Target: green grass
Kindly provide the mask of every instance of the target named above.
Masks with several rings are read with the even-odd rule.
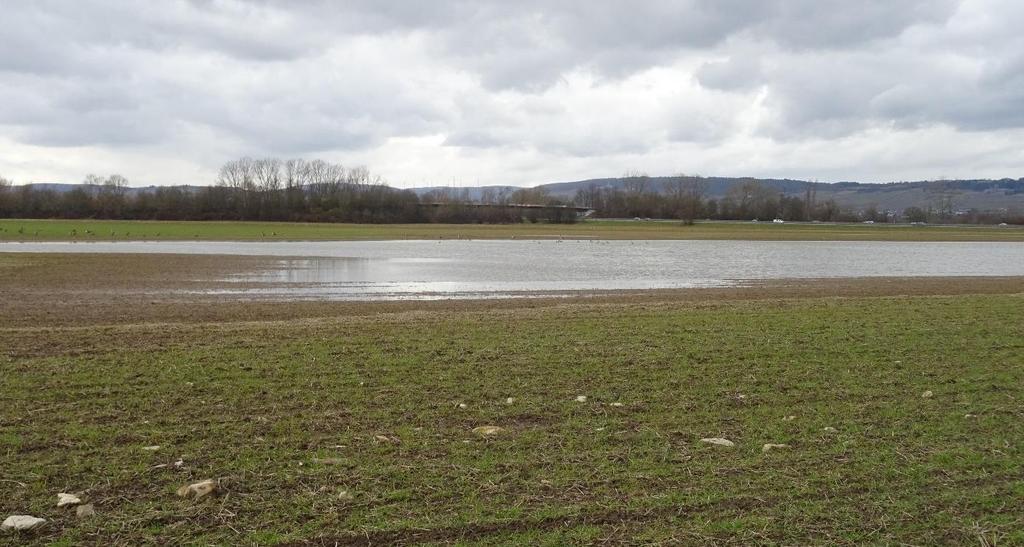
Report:
[[[31,513],[51,521],[38,532],[5,541],[120,544],[356,543],[448,542],[551,545],[589,542],[845,544],[1019,544],[1024,542],[1024,415],[1024,295],[1001,295],[587,306],[332,318],[303,321],[0,330],[0,347],[40,347],[44,353],[0,355],[0,513]],[[204,478],[221,478],[225,495],[194,503],[174,496],[176,487]],[[57,492],[76,492],[96,504],[97,518],[82,521],[54,506]],[[81,340],[70,352],[17,343],[33,337]],[[492,423],[508,430],[496,438],[479,438],[470,429]],[[733,449],[702,444],[699,438],[722,436],[737,442]],[[786,443],[791,447],[763,454],[763,443]]]
[[[92,241],[129,240],[347,240],[460,238],[483,239],[534,238],[665,239],[830,240],[959,241],[1024,241],[1024,229],[1017,227],[970,226],[927,226],[843,224],[784,224],[737,222],[698,223],[692,227],[673,222],[599,221],[591,220],[572,225],[531,224],[499,225],[400,224],[392,225],[305,223],[55,220],[34,220],[0,219],[0,241],[48,241],[69,240]]]

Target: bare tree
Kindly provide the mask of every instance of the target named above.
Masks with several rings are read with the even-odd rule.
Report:
[[[309,185],[328,186],[342,182],[344,178],[344,168],[339,165],[329,163],[323,160],[315,159],[307,162],[305,171]]]
[[[479,201],[482,204],[494,204],[498,203],[497,193],[494,188],[488,188],[490,187],[482,189],[481,194]]]
[[[633,196],[637,196],[646,192],[648,188],[650,177],[645,173],[634,170],[629,170],[622,177],[625,182],[624,186],[627,193]]]
[[[286,188],[300,188],[305,186],[307,181],[305,172],[306,168],[306,161],[300,158],[292,158],[283,163],[283,175]]]
[[[101,216],[108,218],[120,218],[124,212],[128,184],[128,180],[123,176],[116,174],[112,174],[103,181],[98,194],[99,210]],[[87,180],[94,175],[89,175]],[[100,178],[96,176],[94,180],[99,179]]]
[[[13,198],[11,189],[13,185],[12,181],[0,175],[0,217],[8,216],[13,208]]]
[[[358,186],[367,186],[377,182],[372,179],[368,168],[364,166],[359,166],[349,169],[345,177],[346,182]]]
[[[268,158],[266,159],[256,160],[253,164],[253,176],[255,188],[261,192],[272,192],[281,189],[281,161],[274,158]]]
[[[219,185],[240,190],[250,191],[254,188],[254,162],[251,158],[245,157],[237,160],[230,161],[223,165],[219,172],[217,182]]]
[[[816,206],[816,201],[817,181],[808,181],[805,186],[805,197],[804,202],[805,220],[809,221],[812,220]]]

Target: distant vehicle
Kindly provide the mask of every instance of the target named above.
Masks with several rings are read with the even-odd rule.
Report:
[[[773,223],[781,224],[785,222],[783,219],[775,218],[777,219],[773,219]]]
[[[759,222],[758,219],[754,219],[750,222],[757,223]]]
[[[1007,226],[1008,224],[1004,222],[1000,223],[999,222],[998,226]]]
[[[865,224],[874,224],[874,221],[872,220],[867,220],[862,222]]]

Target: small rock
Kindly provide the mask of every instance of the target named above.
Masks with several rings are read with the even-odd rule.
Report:
[[[794,415],[783,416],[783,421],[792,421],[796,419],[796,416]]]
[[[968,413],[964,415],[964,418],[976,418],[977,416],[976,414]]]
[[[587,396],[584,395],[580,395],[575,398],[576,402],[583,403],[587,401]]]
[[[828,427],[824,427],[823,430],[824,432],[831,433],[837,432],[837,429],[833,427],[829,426]]]
[[[57,507],[62,507],[70,505],[76,505],[81,504],[80,498],[74,495],[65,493],[57,493]]]
[[[401,440],[396,437],[391,437],[384,435],[375,435],[374,439],[376,442],[388,444],[399,444]]]
[[[462,409],[464,409],[468,408],[468,405],[464,403],[459,403],[457,406],[457,408]]]
[[[734,447],[735,443],[727,439],[721,438],[702,438],[701,442],[727,447]]]
[[[762,453],[766,453],[774,449],[788,448],[788,445],[784,444],[767,443],[762,446]]]
[[[45,523],[45,519],[27,515],[11,515],[4,520],[2,524],[0,524],[0,529],[5,530],[21,531],[33,529]]]
[[[484,436],[491,436],[496,435],[505,431],[503,428],[496,426],[480,426],[471,430],[476,434]]]
[[[347,491],[343,490],[338,493],[338,499],[344,501],[350,501],[354,499],[354,496],[350,493]]]
[[[617,407],[623,407],[624,405],[623,403],[619,402],[613,402],[608,404],[610,405],[608,406]]]
[[[925,390],[921,395],[922,398],[932,398],[934,393],[930,390]]]
[[[95,514],[94,506],[91,504],[87,504],[85,505],[81,505],[76,508],[76,513],[77,517],[82,518],[86,518],[94,516]]]
[[[162,447],[159,445],[151,445],[153,446],[148,446],[142,447],[142,450],[147,451],[156,451],[160,449]]]
[[[184,464],[183,458],[178,460],[173,463],[173,465],[174,467],[179,468],[183,466]]]
[[[505,401],[505,404],[508,405],[512,405],[515,401],[516,400],[512,397],[508,397]]]
[[[218,489],[217,482],[211,479],[207,479],[193,484],[180,487],[177,491],[177,495],[183,497],[192,497],[196,499],[200,499],[207,496],[215,493]]]

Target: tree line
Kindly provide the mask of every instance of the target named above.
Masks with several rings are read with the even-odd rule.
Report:
[[[33,218],[167,220],[226,220],[371,223],[418,223],[435,222],[458,223],[575,222],[576,213],[557,208],[524,210],[507,207],[475,207],[467,203],[430,196],[422,200],[412,191],[393,188],[362,166],[352,168],[318,159],[254,159],[245,157],[227,162],[220,168],[214,185],[206,187],[161,187],[138,189],[129,188],[127,179],[119,174],[103,177],[88,175],[82,184],[62,193],[45,187],[25,186],[15,187],[7,180],[0,177],[0,218]]]
[[[709,197],[707,180],[698,176],[680,175],[657,181],[640,172],[628,172],[621,187],[590,186],[577,191],[573,199],[559,199],[542,187],[511,190],[488,188],[475,198],[465,189],[440,189],[418,196],[414,191],[392,188],[365,167],[348,167],[318,159],[253,159],[248,157],[230,161],[221,166],[214,185],[205,187],[182,187],[128,188],[129,181],[121,175],[87,176],[83,184],[63,192],[36,186],[16,186],[0,176],[0,218],[32,218],[176,220],[231,220],[370,223],[455,223],[576,222],[577,212],[571,206],[591,208],[595,217],[679,219],[687,224],[699,219],[726,220],[768,220],[842,222],[895,222],[1024,223],[1024,212],[956,211],[954,191],[939,193],[928,207],[911,207],[899,212],[879,210],[875,205],[856,210],[841,207],[834,199],[818,200],[816,183],[808,183],[802,195],[786,195],[754,179],[740,179],[721,196]],[[515,205],[539,205],[543,208],[520,208]]]
[[[901,211],[884,211],[874,204],[858,209],[841,206],[834,198],[822,199],[817,198],[817,183],[807,182],[801,195],[785,194],[753,178],[742,178],[729,187],[724,196],[708,197],[708,181],[701,176],[680,175],[657,181],[642,173],[631,172],[624,175],[621,187],[593,185],[577,191],[573,203],[594,209],[594,216],[600,218],[644,218],[677,219],[687,223],[698,219],[717,220],[766,220],[840,222],[880,222],[1007,223],[1024,224],[1024,211],[1001,211],[959,210],[956,206],[956,193],[947,189],[935,193],[926,207],[909,207]]]

